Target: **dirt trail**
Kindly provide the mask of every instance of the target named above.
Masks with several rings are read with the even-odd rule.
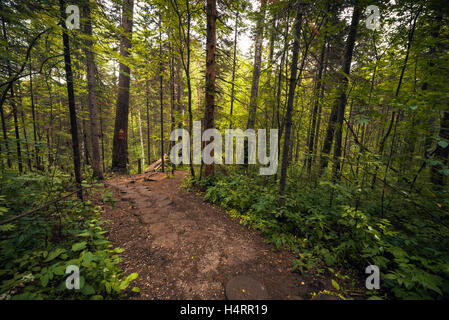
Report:
[[[133,298],[138,299],[226,299],[225,287],[229,280],[237,276],[245,275],[262,283],[266,290],[270,299],[310,299],[310,291],[316,291],[324,288],[324,283],[299,276],[291,271],[294,256],[287,251],[275,251],[274,247],[266,244],[260,234],[241,225],[237,219],[232,219],[221,209],[204,202],[201,195],[186,191],[179,185],[187,173],[178,170],[173,178],[166,178],[165,174],[158,174],[151,177],[152,181],[148,181],[148,175],[137,175],[117,178],[106,181],[106,186],[113,191],[119,200],[113,209],[106,206],[104,218],[111,221],[109,237],[114,244],[125,249],[123,266],[125,273],[138,272],[139,276],[135,283],[141,290],[140,294],[136,294]]]

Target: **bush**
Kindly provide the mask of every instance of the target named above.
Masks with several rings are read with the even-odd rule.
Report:
[[[394,198],[388,199],[391,220],[379,218],[379,202],[369,197],[356,210],[352,202],[361,195],[358,187],[326,182],[314,188],[290,180],[284,207],[278,208],[277,183],[258,180],[263,178],[237,175],[217,178],[213,185],[209,186],[205,194],[205,199],[213,203],[219,204],[244,223],[262,231],[268,241],[279,247],[285,247],[298,253],[298,258],[295,262],[295,268],[304,273],[315,271],[320,273],[323,264],[332,270],[336,266],[352,269],[365,278],[364,271],[369,264],[375,264],[380,268],[385,292],[388,298],[409,299],[441,299],[449,297],[449,256],[447,252],[449,235],[448,229],[430,219],[426,219],[412,204]]]
[[[107,232],[104,223],[99,219],[101,207],[93,205],[90,201],[68,200],[59,202],[49,208],[33,215],[16,220],[12,223],[0,226],[0,299],[94,299],[119,298],[132,280],[138,277],[135,273],[124,278],[118,264],[123,259],[118,256],[124,249],[114,248],[105,236]],[[17,177],[12,175],[1,177],[0,215],[3,220],[37,205],[45,199],[49,187],[55,192],[61,190],[66,181],[62,178],[56,179],[35,175]],[[66,288],[66,268],[70,265],[78,266],[80,271],[80,290],[70,290]],[[110,195],[105,192],[104,199],[111,200]]]

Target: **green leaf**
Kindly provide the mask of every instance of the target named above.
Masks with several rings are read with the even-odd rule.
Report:
[[[138,287],[133,287],[132,289],[132,293],[133,292],[139,293],[140,292],[140,288]]]
[[[82,250],[86,247],[87,243],[88,242],[84,241],[82,242],[76,243],[72,245],[72,251],[78,251]]]
[[[126,289],[131,281],[137,278],[138,277],[138,273],[132,273],[123,280],[122,281],[120,284],[119,289],[122,290]]]
[[[62,265],[60,266],[59,266],[53,269],[53,273],[60,276],[65,274],[66,266]]]
[[[86,283],[81,290],[81,292],[85,295],[91,295],[95,293],[95,292],[94,288],[90,285]]]
[[[88,264],[89,264],[93,261],[97,259],[98,258],[89,251],[84,254],[84,261]]]
[[[340,290],[340,286],[336,281],[332,279],[331,281],[333,286],[336,290]]]
[[[126,279],[126,280],[131,281],[137,278],[138,277],[138,273],[131,273]]]
[[[42,286],[45,287],[46,287],[49,281],[49,277],[48,274],[43,274],[45,275],[42,275],[40,279],[41,281]]]
[[[88,232],[84,232],[80,234],[77,235],[80,237],[88,237],[92,235]]]
[[[47,257],[44,261],[44,262],[48,262],[54,259],[60,255],[62,253],[66,251],[66,250],[62,248],[59,248],[55,250],[50,252]]]
[[[387,274],[383,277],[386,279],[393,280],[397,279],[397,276],[394,274],[391,273]]]
[[[438,143],[439,146],[444,149],[445,148],[449,145],[449,144],[448,142],[444,140],[440,140]]]

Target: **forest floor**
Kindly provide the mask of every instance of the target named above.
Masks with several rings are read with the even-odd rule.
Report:
[[[273,246],[265,243],[259,232],[241,225],[238,219],[231,218],[224,210],[205,202],[200,194],[186,191],[180,184],[188,173],[178,170],[171,178],[161,172],[148,178],[148,174],[117,177],[106,181],[106,187],[110,189],[118,200],[114,207],[105,205],[104,219],[110,221],[109,238],[115,245],[124,249],[122,267],[125,274],[136,272],[140,275],[132,284],[140,288],[140,293],[132,294],[131,299],[226,299],[226,283],[237,276],[246,276],[259,282],[263,286],[267,299],[311,299],[311,293],[332,288],[330,280],[311,276],[305,277],[291,271],[295,255],[285,250],[278,250]],[[245,297],[244,288],[240,296]]]

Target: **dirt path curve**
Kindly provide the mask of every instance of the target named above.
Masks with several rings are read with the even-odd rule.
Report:
[[[119,199],[114,208],[105,207],[104,219],[111,220],[109,237],[114,244],[125,249],[123,266],[125,274],[136,272],[140,274],[135,283],[141,290],[140,294],[134,295],[134,299],[225,299],[225,285],[230,279],[240,275],[248,276],[262,283],[271,299],[309,299],[311,290],[320,289],[321,284],[310,286],[307,279],[291,272],[293,255],[285,251],[276,251],[273,246],[267,245],[259,233],[240,224],[238,220],[230,218],[223,210],[206,203],[200,195],[186,191],[179,185],[187,173],[178,170],[173,178],[167,178],[162,173],[151,177],[152,181],[148,181],[147,175],[137,175],[117,178],[106,181],[106,186],[115,193],[115,197]]]

